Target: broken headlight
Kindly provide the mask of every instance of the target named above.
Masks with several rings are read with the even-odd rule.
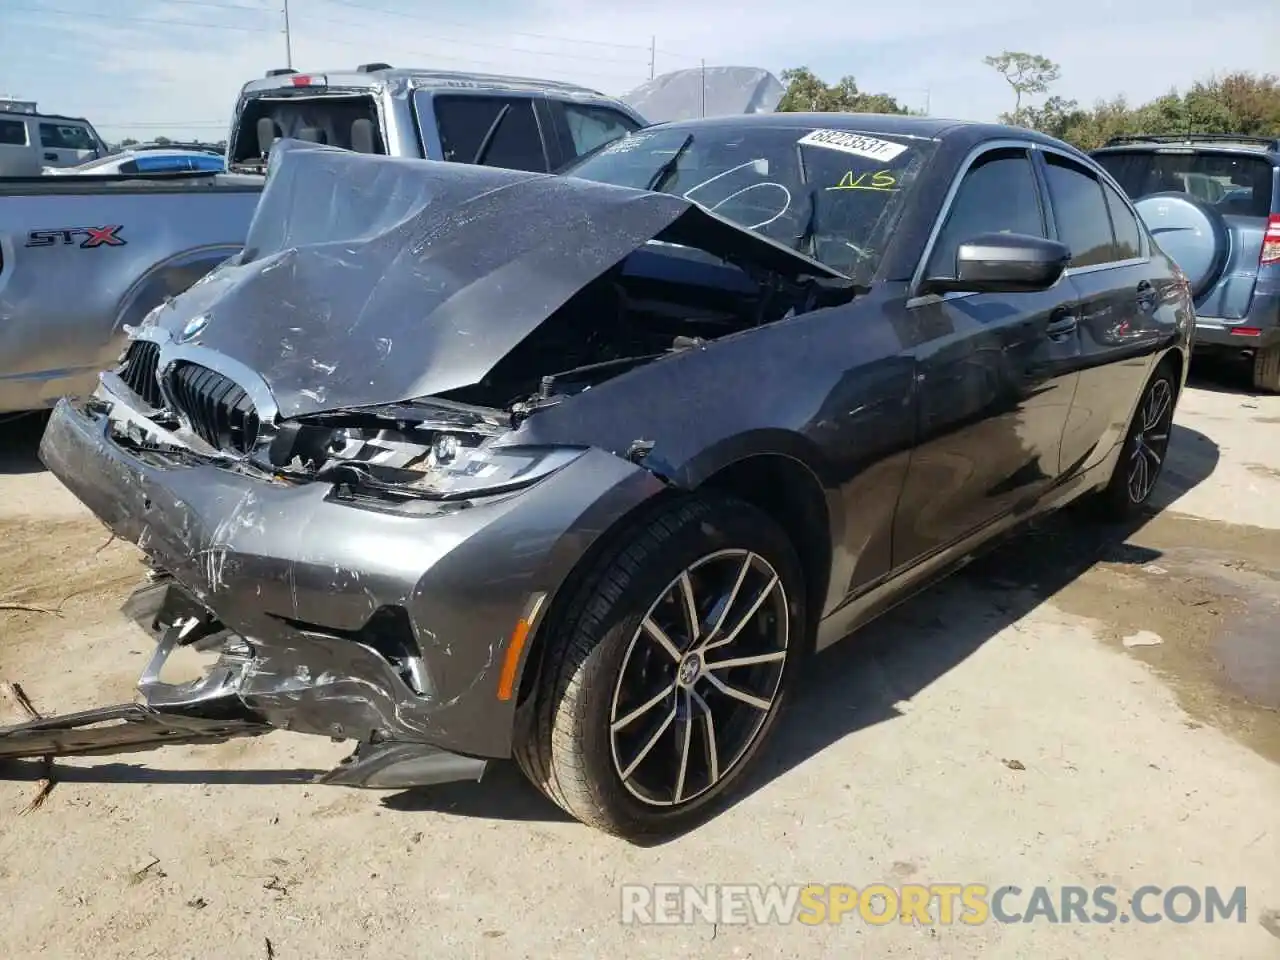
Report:
[[[479,446],[473,447],[461,446],[450,433],[436,436],[429,453],[419,465],[409,465],[404,471],[419,474],[402,485],[409,490],[432,498],[448,499],[497,494],[524,488],[542,480],[576,460],[584,451],[578,448],[554,447]]]
[[[390,428],[296,422],[276,437],[272,458],[275,468],[348,487],[428,499],[450,500],[498,494],[528,487],[574,461],[585,451],[579,447],[503,446],[494,442],[501,434],[488,430],[453,429],[443,424],[416,424],[402,421]]]

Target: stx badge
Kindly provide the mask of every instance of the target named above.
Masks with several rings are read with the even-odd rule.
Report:
[[[45,247],[76,244],[81,248],[92,248],[102,246],[119,246],[126,245],[126,241],[118,235],[122,225],[69,228],[30,231],[27,237],[25,247]]]

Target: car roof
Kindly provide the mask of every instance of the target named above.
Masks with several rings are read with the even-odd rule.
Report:
[[[1261,137],[1233,134],[1193,134],[1183,135],[1128,135],[1111,138],[1101,147],[1091,152],[1095,155],[1107,153],[1135,153],[1183,152],[1188,149],[1264,157],[1280,162],[1280,138]]]
[[[31,113],[13,110],[0,109],[0,115],[8,119],[20,118],[41,121],[51,121],[77,123],[92,126],[85,117],[79,117],[45,113]]]
[[[397,82],[404,82],[416,88],[483,89],[516,92],[538,92],[575,98],[604,100],[614,102],[618,99],[591,88],[568,82],[476,72],[387,67],[382,69],[361,70],[349,68],[334,70],[296,71],[292,74],[284,73],[252,81],[245,85],[245,92],[257,92],[290,86],[290,76],[323,76],[329,86],[347,88],[365,86],[373,87]]]
[[[854,132],[933,139],[959,137],[974,144],[993,139],[1012,139],[1045,144],[1079,153],[1075,148],[1028,128],[953,119],[893,114],[807,112],[779,112],[690,119],[657,123],[646,129],[677,129],[762,127],[767,128],[820,128]]]

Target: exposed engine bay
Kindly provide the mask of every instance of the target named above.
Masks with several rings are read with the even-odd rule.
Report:
[[[340,408],[259,427],[256,440],[232,468],[292,482],[331,481],[350,495],[449,501],[470,499],[480,488],[489,496],[521,488],[567,463],[572,454],[561,450],[548,455],[502,448],[500,439],[543,408],[558,404],[607,380],[684,351],[702,349],[717,340],[853,298],[859,290],[851,282],[829,278],[788,278],[773,270],[735,263],[696,248],[652,241],[586,285],[503,357],[480,382],[431,397],[382,405]],[[179,409],[166,408],[147,418],[169,438],[133,428],[120,431],[123,440],[137,448],[189,456],[199,443],[174,451],[173,439],[192,439]],[[128,380],[129,352],[118,372]],[[215,455],[223,458],[229,451],[221,444]]]

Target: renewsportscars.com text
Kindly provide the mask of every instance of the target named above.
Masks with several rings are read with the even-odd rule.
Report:
[[[965,925],[1030,923],[1069,924],[1247,922],[1246,888],[1143,885],[1124,895],[1113,886],[1033,886],[935,883],[931,884],[872,884],[861,888],[843,884],[774,885],[744,884],[685,885],[681,884],[623,885],[621,889],[621,921],[628,924],[791,924],[817,925],[856,922],[871,924]]]

